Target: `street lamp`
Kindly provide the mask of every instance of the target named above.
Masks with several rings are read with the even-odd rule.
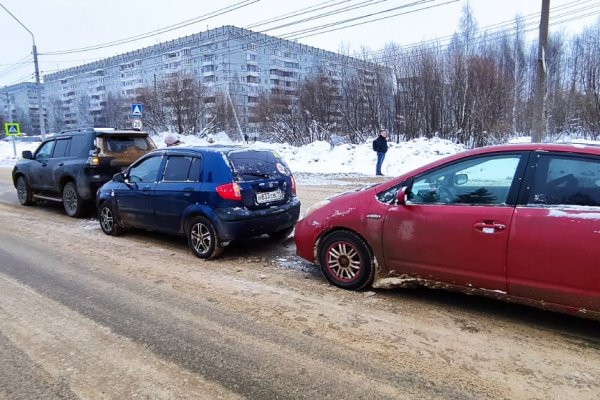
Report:
[[[40,80],[39,72],[37,48],[35,43],[35,39],[33,33],[17,18],[7,9],[4,5],[0,4],[0,8],[1,7],[12,17],[32,36],[33,48],[33,52],[35,71],[35,77],[37,93],[38,100],[39,114],[39,118],[40,132],[42,139],[45,139],[45,125],[43,111],[42,96]]]

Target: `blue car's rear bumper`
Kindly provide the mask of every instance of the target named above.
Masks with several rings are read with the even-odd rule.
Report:
[[[218,219],[216,229],[221,240],[226,241],[233,240],[239,238],[257,236],[264,234],[272,233],[293,227],[299,218],[300,210],[300,201],[295,197],[289,202],[283,205],[260,210],[250,210],[239,207],[214,209]]]

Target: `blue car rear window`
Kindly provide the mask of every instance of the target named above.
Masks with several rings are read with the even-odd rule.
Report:
[[[244,150],[242,151],[233,151],[228,153],[228,157],[233,165],[234,171],[240,180],[248,180],[260,178],[268,178],[292,174],[285,163],[277,153],[269,151]]]

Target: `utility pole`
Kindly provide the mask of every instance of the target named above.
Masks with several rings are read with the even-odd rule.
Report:
[[[534,96],[532,131],[532,142],[538,143],[542,141],[544,130],[544,109],[546,86],[546,78],[547,74],[545,56],[545,50],[547,45],[549,18],[549,12],[550,0],[542,0],[541,18],[539,32],[539,39],[538,56],[536,72],[536,80]]]
[[[12,119],[12,114],[11,110],[9,93],[7,92],[5,92],[6,98],[6,110],[8,121],[9,122],[13,122]]]
[[[35,71],[36,91],[37,91],[38,105],[40,132],[42,139],[45,139],[45,130],[44,109],[42,99],[42,91],[40,81],[38,61],[38,56],[37,49],[34,36],[32,32],[2,4],[0,4],[0,8],[1,7],[12,17],[31,35],[33,44],[33,54]]]

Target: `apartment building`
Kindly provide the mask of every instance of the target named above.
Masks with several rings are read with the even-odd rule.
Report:
[[[24,82],[13,85],[4,87],[0,89],[0,114],[5,122],[19,122],[22,133],[31,134],[40,134],[39,105],[37,87],[35,83],[31,82]]]
[[[49,130],[55,130],[89,125],[102,126],[106,124],[106,105],[109,96],[119,96],[133,100],[138,89],[154,87],[157,83],[174,77],[186,75],[197,78],[212,95],[225,94],[236,110],[240,128],[246,133],[257,132],[258,126],[252,121],[253,109],[261,93],[276,93],[291,96],[296,95],[299,81],[305,77],[317,74],[326,75],[332,84],[339,85],[341,74],[349,69],[365,71],[364,63],[352,58],[313,47],[232,26],[223,26],[87,64],[71,68],[44,76],[45,100]]]

